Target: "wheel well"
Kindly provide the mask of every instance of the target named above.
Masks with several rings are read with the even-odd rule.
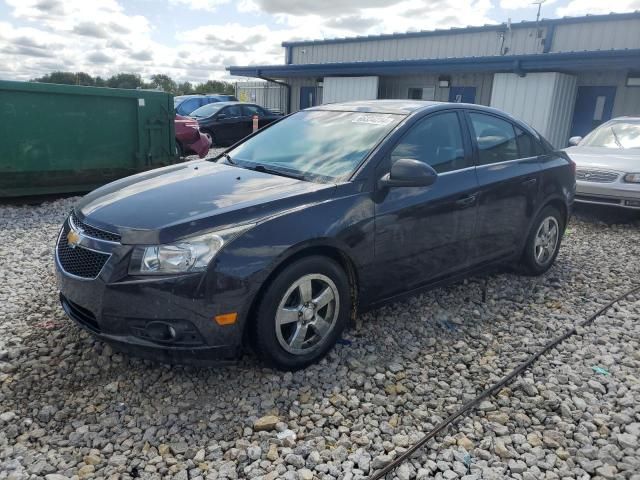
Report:
[[[548,206],[551,206],[559,210],[562,216],[563,216],[564,226],[566,229],[568,218],[568,211],[567,207],[565,203],[559,199],[554,199],[549,202],[542,208],[544,208]]]
[[[343,252],[335,247],[327,246],[312,246],[297,252],[284,260],[268,275],[260,289],[254,298],[248,313],[248,316],[244,332],[244,339],[247,340],[249,330],[246,326],[251,325],[255,317],[255,312],[259,304],[266,287],[284,268],[302,258],[314,255],[322,256],[330,258],[338,263],[344,270],[347,275],[351,291],[352,301],[351,321],[355,322],[357,312],[358,300],[358,279],[357,272],[352,260]]]

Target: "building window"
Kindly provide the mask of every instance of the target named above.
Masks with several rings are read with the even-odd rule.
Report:
[[[408,99],[417,100],[435,100],[435,87],[409,87],[408,90]]]

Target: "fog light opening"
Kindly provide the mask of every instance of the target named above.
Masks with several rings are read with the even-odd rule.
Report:
[[[177,333],[174,327],[166,323],[162,322],[150,322],[146,327],[146,331],[150,338],[156,341],[165,342],[170,342],[175,341],[177,337]]]

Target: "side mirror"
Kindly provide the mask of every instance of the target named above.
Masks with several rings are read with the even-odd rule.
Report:
[[[579,144],[583,137],[579,136],[574,136],[569,139],[569,145],[572,146],[576,146]]]
[[[438,174],[432,167],[425,163],[414,159],[399,159],[393,163],[390,172],[382,177],[378,183],[379,188],[390,187],[424,187],[432,185],[436,181]]]
[[[228,116],[224,113],[219,113],[221,114],[218,114],[216,118],[217,120],[226,119],[227,117]]]

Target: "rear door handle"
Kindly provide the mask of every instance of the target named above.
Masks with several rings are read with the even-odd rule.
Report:
[[[466,208],[471,206],[475,204],[477,198],[477,194],[473,194],[464,197],[460,199],[455,202],[456,205],[461,208]]]
[[[537,178],[531,178],[522,182],[522,185],[526,187],[529,187],[535,185],[537,182]]]

